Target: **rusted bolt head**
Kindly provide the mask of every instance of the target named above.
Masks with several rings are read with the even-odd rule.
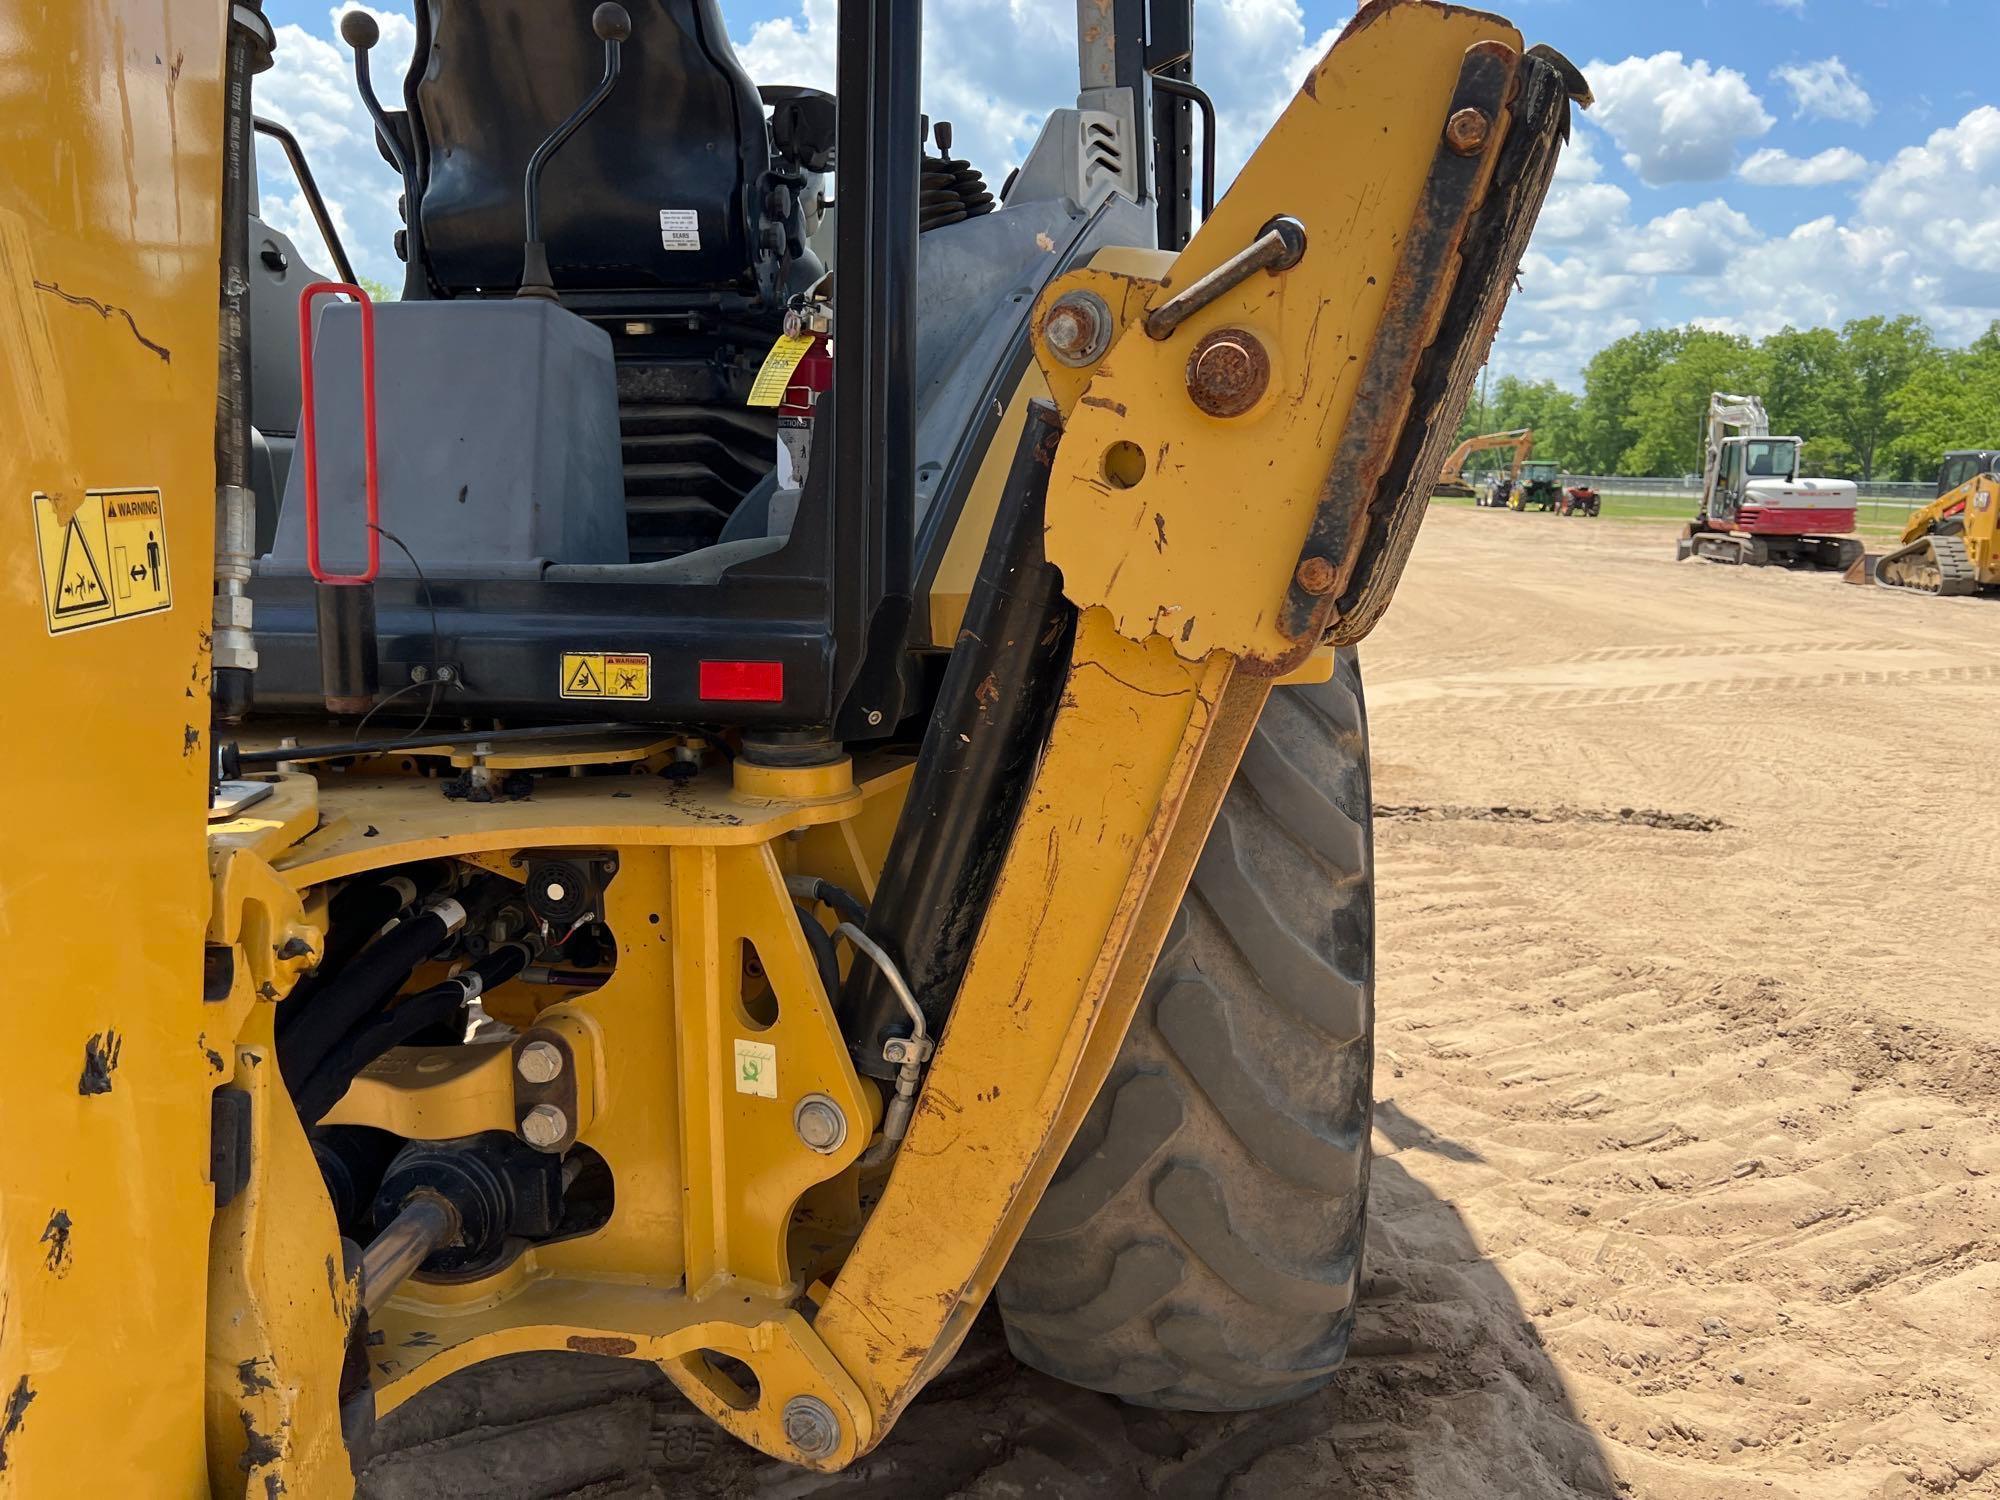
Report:
[[[520,1134],[525,1141],[538,1149],[547,1150],[558,1146],[567,1135],[569,1127],[566,1114],[554,1104],[542,1103],[527,1112],[520,1123]]]
[[[1096,362],[1108,349],[1111,333],[1111,314],[1108,304],[1100,297],[1088,291],[1072,291],[1058,298],[1045,315],[1042,327],[1044,341],[1053,356],[1064,365],[1080,368]]]
[[[1485,145],[1491,121],[1484,111],[1468,107],[1455,111],[1449,118],[1445,132],[1446,142],[1455,153],[1464,156],[1476,155]]]
[[[1305,592],[1316,596],[1325,594],[1334,586],[1335,572],[1331,563],[1320,557],[1310,557],[1301,562],[1295,576],[1298,586]]]
[[[1265,393],[1270,379],[1270,358],[1257,336],[1241,328],[1223,328],[1204,336],[1191,352],[1186,369],[1186,381],[1191,399],[1200,410],[1215,417],[1234,417],[1249,411]]]
[[[813,1459],[829,1457],[838,1450],[841,1439],[840,1423],[834,1411],[823,1401],[815,1397],[802,1395],[792,1398],[783,1409],[782,1423],[786,1438],[801,1455]]]
[[[522,1079],[531,1084],[547,1084],[559,1076],[563,1068],[563,1057],[560,1049],[552,1043],[544,1040],[531,1040],[523,1046],[517,1058],[517,1070]]]

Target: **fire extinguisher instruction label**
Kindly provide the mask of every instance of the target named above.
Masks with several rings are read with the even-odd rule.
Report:
[[[775,408],[783,403],[793,373],[814,345],[816,337],[810,333],[781,335],[769,350],[756,378],[746,404],[752,407]]]
[[[701,247],[698,210],[662,209],[658,212],[663,248],[668,251],[699,251]]]
[[[86,490],[80,501],[65,505],[59,497],[37,492],[32,499],[47,628],[51,635],[163,611],[172,606],[171,580],[162,494],[156,488]]]

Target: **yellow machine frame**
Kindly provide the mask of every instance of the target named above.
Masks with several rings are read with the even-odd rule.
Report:
[[[547,777],[529,802],[453,803],[395,758],[318,776],[296,765],[243,817],[204,825],[223,4],[138,8],[3,6],[16,52],[41,61],[9,72],[0,211],[0,415],[0,615],[12,645],[5,783],[15,790],[0,852],[0,930],[10,941],[16,1007],[0,1274],[0,1492],[94,1492],[342,1495],[352,1484],[337,1403],[359,1294],[308,1144],[274,1067],[276,1007],[320,953],[332,885],[363,871],[445,856],[513,877],[523,848],[603,849],[619,861],[604,913],[620,949],[608,981],[583,995],[518,985],[488,1001],[495,1014],[563,1051],[569,1132],[612,1165],[618,1193],[610,1222],[467,1285],[413,1279],[368,1324],[369,1377],[384,1412],[470,1362],[522,1349],[561,1349],[653,1359],[703,1411],[762,1451],[830,1470],[866,1452],[959,1345],[1109,1068],[1211,821],[1274,680],[1323,674],[1328,642],[1358,638],[1388,600],[1417,521],[1369,509],[1509,126],[1522,37],[1485,13],[1406,0],[1365,4],[1181,256],[1113,252],[1051,284],[1036,307],[1036,389],[1047,388],[1064,422],[1048,485],[1048,550],[1080,615],[1065,691],[906,1140],[885,1173],[860,1168],[881,1110],[878,1090],[857,1077],[783,882],[802,871],[872,894],[912,767],[892,756],[797,771],[711,765],[693,780]],[[49,630],[32,495],[71,507],[104,486],[157,488],[171,541],[172,607],[77,632]],[[507,1043],[399,1051],[367,1073],[328,1118],[432,1140],[516,1127],[527,1089]],[[1264,235],[1276,213],[1304,221],[1304,257],[1221,290],[1161,338],[1146,321]],[[215,1090],[246,1098],[253,1146],[246,1185],[218,1210],[210,1164]],[[1114,322],[1106,353],[1080,366],[1050,347],[1052,310],[1080,291],[1102,299]],[[1250,401],[1196,399],[1192,353],[1251,348],[1266,373]],[[827,1155],[802,1148],[791,1111],[808,1092],[834,1100],[851,1128]],[[735,1042],[775,1047],[774,1098],[738,1087]],[[1299,195],[1298,162],[1342,162],[1343,192]],[[523,766],[591,759],[576,745],[508,747]],[[1461,392],[1498,318],[1497,293],[1453,378]],[[770,990],[753,1008],[744,986],[746,943]]]

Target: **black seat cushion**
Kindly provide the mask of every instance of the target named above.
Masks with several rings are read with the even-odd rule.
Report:
[[[599,110],[554,156],[543,174],[542,225],[557,289],[748,290],[755,286],[756,207],[769,161],[767,129],[759,96],[730,46],[716,0],[625,0],[634,21],[618,84]],[[508,291],[519,283],[523,231],[522,183],[527,161],[538,143],[588,95],[602,75],[603,47],[589,25],[594,0],[419,0],[423,10],[410,90],[423,153],[422,232],[430,277],[446,295]],[[691,214],[699,248],[669,249],[662,238],[687,243],[686,233],[663,234],[662,213]]]

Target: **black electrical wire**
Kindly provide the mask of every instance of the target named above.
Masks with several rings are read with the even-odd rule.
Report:
[[[430,584],[412,550],[395,534],[371,522],[369,528],[399,548],[410,562],[422,587],[430,621],[432,652],[428,684],[412,683],[391,693],[371,707],[356,725],[353,737],[358,740],[365,725],[378,711],[406,693],[428,685],[430,692],[424,712],[410,738],[420,736],[436,708],[439,689],[443,685],[439,675],[442,664],[441,636],[436,607]]]

